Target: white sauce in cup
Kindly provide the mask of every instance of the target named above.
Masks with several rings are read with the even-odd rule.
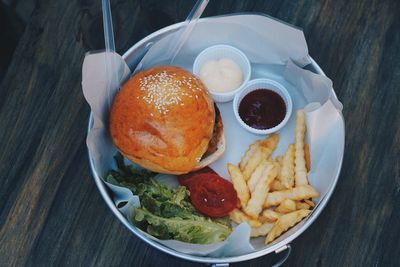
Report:
[[[228,58],[223,58],[219,60],[210,60],[203,64],[201,67],[199,76],[202,81],[207,87],[210,90],[221,93],[226,92],[232,91],[238,88],[242,84],[243,80],[243,74],[239,65],[232,60]]]

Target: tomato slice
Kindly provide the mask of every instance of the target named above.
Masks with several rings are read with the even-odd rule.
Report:
[[[200,212],[210,217],[223,217],[227,215],[236,207],[237,203],[237,195],[232,184],[228,181],[222,178],[216,174],[210,173],[201,173],[192,177],[192,180],[189,187],[191,201],[195,208]]]
[[[196,177],[196,175],[203,173],[209,173],[218,175],[214,170],[207,166],[206,167],[196,171],[188,173],[189,174],[178,175],[178,180],[180,185],[185,186],[189,189],[190,185],[190,184]]]

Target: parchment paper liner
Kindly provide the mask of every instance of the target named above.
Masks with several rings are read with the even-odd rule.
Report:
[[[273,19],[262,16],[238,16],[220,17],[199,23],[175,60],[174,64],[190,69],[196,55],[206,47],[216,44],[223,43],[235,46],[244,52],[250,60],[253,68],[252,79],[263,77],[274,79],[283,84],[288,89],[294,103],[294,112],[286,127],[280,133],[280,143],[274,155],[282,155],[289,144],[294,142],[294,129],[295,111],[300,108],[304,108],[306,112],[307,133],[306,140],[310,147],[312,166],[308,181],[322,194],[315,201],[319,202],[326,194],[331,187],[337,169],[344,140],[343,136],[344,124],[341,113],[342,105],[332,93],[332,82],[326,77],[300,68],[311,63],[303,32]],[[120,55],[104,53],[89,53],[83,62],[82,79],[83,93],[91,108],[94,120],[93,128],[88,133],[87,144],[97,172],[103,181],[108,170],[116,168],[113,157],[117,151],[113,145],[107,130],[107,122],[109,107],[108,95],[114,95],[118,88],[112,88],[110,93],[107,85],[110,78],[106,73],[105,60],[106,56],[115,58],[118,81],[122,84],[132,73]],[[222,257],[243,255],[264,248],[263,238],[250,239],[250,227],[245,223],[236,227],[228,239],[221,243],[208,245],[196,245],[173,240],[159,240],[143,232],[147,236],[166,246],[181,252],[199,256]],[[222,158],[211,166],[215,170],[223,177],[229,178],[226,168],[226,162],[238,163],[249,144],[263,137],[248,133],[235,122],[230,101],[219,105],[224,122],[227,141],[227,150]],[[179,32],[175,32],[154,44],[140,64],[142,69],[157,65],[163,65],[168,59],[163,58],[165,49]],[[112,191],[116,206],[122,202],[128,203],[118,210],[130,220],[132,207],[140,205],[140,200],[127,189],[106,183]],[[176,186],[176,178],[170,175],[159,175],[159,179],[171,186]],[[295,232],[304,222],[304,220],[272,243],[276,243]]]

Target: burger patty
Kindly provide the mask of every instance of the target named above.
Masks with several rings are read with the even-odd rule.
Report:
[[[214,102],[215,112],[215,120],[212,137],[208,145],[208,147],[205,153],[203,154],[202,159],[203,159],[217,151],[219,141],[223,133],[223,124],[221,115],[219,110],[216,104]]]

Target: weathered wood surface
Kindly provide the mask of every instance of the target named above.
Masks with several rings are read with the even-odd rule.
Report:
[[[91,177],[88,164],[85,140],[89,110],[81,91],[81,64],[86,51],[103,48],[100,1],[76,0],[51,0],[23,1],[12,1],[12,7],[24,15],[26,26],[0,87],[0,266],[203,266],[167,255],[147,245],[134,236],[116,220],[103,201]],[[334,87],[343,104],[346,123],[346,145],[344,162],[340,178],[333,196],[320,216],[310,228],[293,242],[293,252],[285,266],[398,266],[400,251],[400,178],[399,174],[400,126],[399,102],[400,66],[400,2],[395,0],[355,1],[335,0],[211,1],[204,16],[247,11],[263,12],[303,28],[309,45],[310,54],[334,82]],[[184,20],[194,2],[185,0],[157,1],[112,0],[117,49],[122,52],[146,35],[169,24]],[[278,259],[272,255],[233,265],[238,266],[268,266]]]

